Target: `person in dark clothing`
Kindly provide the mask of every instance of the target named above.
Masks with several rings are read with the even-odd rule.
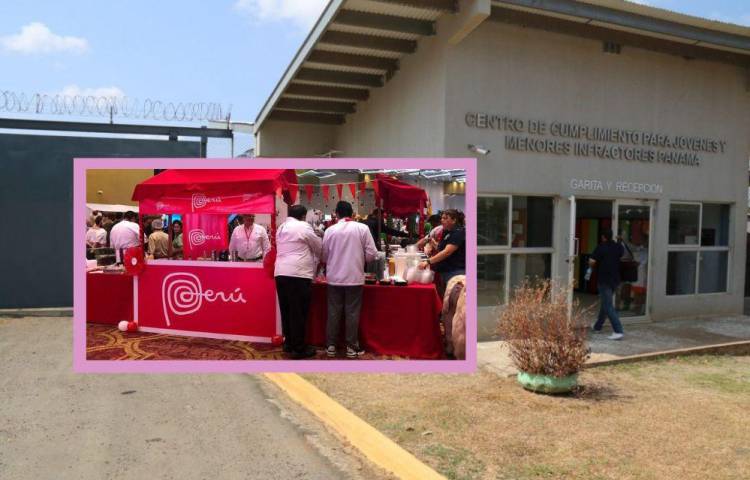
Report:
[[[311,300],[312,282],[321,253],[322,241],[314,232],[312,226],[305,221],[307,210],[303,205],[293,205],[289,207],[287,220],[276,231],[276,241],[277,253],[274,270],[284,341],[284,351],[291,354],[291,359],[302,359],[314,356],[316,352],[315,348],[306,344],[306,327]]]
[[[388,235],[400,237],[404,238],[408,238],[410,234],[388,227],[385,222],[382,215],[382,210],[376,208],[367,218],[364,223],[367,225],[370,231],[377,249],[381,251],[381,244],[380,239],[378,236],[378,218],[380,221],[380,233],[385,233]]]
[[[623,328],[613,302],[614,293],[620,282],[620,260],[624,253],[623,246],[613,240],[611,231],[606,230],[601,233],[601,242],[594,251],[589,262],[591,266],[597,268],[597,287],[601,303],[597,320],[592,329],[596,332],[601,331],[606,318],[609,317],[614,333],[607,339],[618,340],[623,339]]]
[[[466,250],[465,217],[463,213],[454,209],[449,209],[441,213],[441,221],[443,229],[442,238],[438,245],[437,253],[419,265],[420,270],[430,266],[440,274],[440,281],[438,285],[438,293],[442,296],[450,279],[457,275],[465,275]]]

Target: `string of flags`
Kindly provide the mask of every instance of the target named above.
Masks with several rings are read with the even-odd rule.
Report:
[[[345,185],[348,189],[352,198],[357,198],[357,192],[361,195],[365,194],[367,184],[371,184],[376,199],[379,199],[379,184],[377,180],[368,180],[366,181],[351,182],[330,184],[287,184],[288,190],[291,197],[291,202],[294,203],[299,195],[300,189],[303,189],[307,198],[308,202],[311,202],[314,193],[315,187],[319,187],[321,194],[327,202],[331,199],[331,187],[334,186],[339,200],[342,200]],[[282,190],[280,186],[276,192],[278,197],[282,195]]]

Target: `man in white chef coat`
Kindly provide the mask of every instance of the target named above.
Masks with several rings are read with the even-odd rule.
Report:
[[[291,354],[291,359],[300,359],[312,357],[316,354],[315,348],[306,344],[306,327],[311,297],[312,281],[316,271],[321,252],[322,241],[316,234],[310,224],[305,221],[306,208],[302,205],[294,205],[289,207],[287,220],[277,229],[276,236],[277,253],[274,273],[280,309],[284,339],[284,351]]]
[[[255,214],[246,214],[242,216],[243,224],[237,226],[233,230],[229,245],[229,252],[238,252],[238,257],[244,261],[260,261],[271,249],[270,243],[266,229],[262,226],[254,223],[255,218]]]
[[[110,246],[115,250],[116,259],[118,263],[122,261],[121,252],[128,248],[140,245],[140,227],[135,221],[137,218],[137,213],[129,211],[124,214],[124,219],[113,226],[110,232]]]
[[[377,253],[376,247],[369,229],[367,225],[352,220],[353,209],[350,203],[340,200],[335,208],[339,222],[326,229],[323,240],[322,253],[322,261],[326,263],[327,299],[328,314],[327,321],[327,355],[332,357],[336,355],[336,349],[342,314],[345,318],[347,357],[354,358],[362,356],[364,352],[359,345],[358,331],[365,275],[365,263],[376,259]]]

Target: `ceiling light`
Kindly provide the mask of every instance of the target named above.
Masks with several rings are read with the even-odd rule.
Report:
[[[317,178],[322,179],[328,178],[332,177],[336,175],[336,173],[331,171],[325,171],[323,172],[317,172]]]

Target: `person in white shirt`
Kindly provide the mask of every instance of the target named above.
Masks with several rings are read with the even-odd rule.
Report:
[[[353,210],[351,204],[340,200],[336,207],[336,214],[340,220],[325,231],[322,249],[322,261],[326,263],[327,297],[328,316],[327,321],[327,354],[332,357],[336,355],[341,316],[345,316],[347,351],[347,357],[356,358],[363,355],[364,351],[359,347],[358,331],[363,292],[365,263],[376,259],[377,251],[368,226],[351,220]]]
[[[88,230],[86,234],[86,243],[89,248],[98,248],[106,246],[106,242],[107,232],[101,227],[102,221],[102,217],[100,216],[94,218],[94,225],[90,228]]]
[[[237,252],[240,259],[246,261],[260,261],[271,249],[270,243],[266,229],[262,226],[254,223],[255,218],[255,214],[246,214],[242,216],[243,224],[235,227],[232,233],[229,245],[229,252]]]
[[[122,261],[120,254],[125,249],[141,245],[140,236],[140,228],[138,224],[133,221],[137,219],[137,213],[129,211],[124,214],[124,219],[120,222],[113,226],[110,232],[110,245],[115,251],[116,259],[118,263]]]
[[[288,219],[277,229],[276,238],[277,253],[274,272],[282,323],[282,330],[284,338],[284,351],[291,354],[291,359],[300,359],[312,357],[316,354],[315,348],[305,343],[307,321],[311,297],[312,282],[321,253],[322,241],[315,233],[310,224],[305,221],[306,207],[299,205],[292,205],[288,211]]]

